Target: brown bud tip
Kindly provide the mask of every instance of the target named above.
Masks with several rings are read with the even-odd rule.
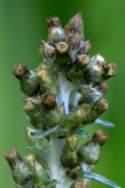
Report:
[[[21,161],[22,161],[22,159],[18,153],[17,152],[15,148],[12,149],[6,153],[5,157],[9,164],[12,169],[14,166],[16,166],[17,163]]]
[[[97,129],[96,134],[95,132],[92,138],[92,141],[95,143],[97,143],[102,146],[103,145],[104,145],[108,138],[108,135],[106,133],[99,129]]]
[[[80,13],[77,13],[74,17],[70,19],[68,24],[66,25],[65,30],[67,32],[72,32],[70,31],[78,32],[81,36],[83,33],[83,23],[82,18]]]
[[[78,55],[77,58],[77,63],[83,67],[88,64],[89,60],[89,57],[86,55]]]
[[[54,109],[56,104],[56,100],[54,95],[52,93],[48,92],[46,94],[45,92],[42,96],[42,104],[43,104],[48,107]]]
[[[85,181],[80,180],[76,180],[72,185],[71,188],[87,188],[87,185],[83,182]]]
[[[104,112],[104,111],[108,109],[108,103],[106,99],[101,99],[97,104],[96,108],[100,114]]]
[[[28,113],[29,112],[33,111],[34,109],[34,105],[32,101],[33,100],[26,100],[23,107],[24,111]]]
[[[55,55],[55,48],[47,43],[44,42],[41,47],[41,53],[43,53],[43,55],[47,58],[53,58]]]
[[[108,78],[116,75],[117,73],[117,68],[116,64],[108,63],[110,64],[104,64],[103,67],[104,73],[104,77]]]
[[[58,17],[52,17],[48,19],[47,22],[48,28],[54,27],[58,27],[60,25],[60,21]]]
[[[29,114],[30,114],[30,111],[32,113],[33,111],[34,113],[35,109],[36,111],[41,102],[40,96],[37,97],[27,98],[24,102],[23,108],[26,113]]]
[[[15,78],[21,79],[25,78],[29,72],[29,71],[26,65],[20,64],[16,64],[18,65],[15,65],[13,69],[13,74],[17,77]]]
[[[65,54],[68,50],[68,44],[65,42],[60,42],[56,44],[56,48],[57,52],[59,52],[61,54]]]

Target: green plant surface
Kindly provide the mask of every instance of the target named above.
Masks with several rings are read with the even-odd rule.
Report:
[[[125,12],[125,2],[122,0],[117,1],[109,0],[101,1],[97,0],[91,1],[61,1],[63,2],[46,0],[42,1],[38,0],[37,1],[11,0],[13,1],[5,0],[0,0],[0,79],[0,84],[1,88],[0,97],[0,147],[1,151],[0,158],[0,186],[4,188],[14,188],[14,185],[11,176],[8,172],[8,167],[4,159],[4,155],[5,151],[14,146],[23,153],[27,153],[26,145],[28,145],[25,138],[24,127],[30,123],[26,119],[21,106],[21,99],[22,95],[18,88],[18,85],[11,73],[12,66],[19,62],[26,64],[33,68],[40,63],[41,59],[37,50],[40,45],[40,39],[46,38],[46,31],[47,31],[45,23],[47,17],[54,15],[58,16],[62,19],[63,24],[78,11],[80,10],[84,17],[86,31],[85,32],[86,38],[91,37],[93,42],[92,54],[99,52],[110,60],[115,62],[118,64],[119,74],[113,81],[109,81],[108,101],[110,101],[109,109],[104,118],[113,122],[118,126],[114,129],[108,129],[110,138],[103,151],[100,164],[95,169],[110,179],[115,180],[123,187],[125,186],[124,173],[125,175],[124,163],[125,150],[124,143],[125,132],[124,121],[124,108],[125,104],[124,95],[125,91],[124,84],[124,60],[125,28],[124,24]],[[100,187],[107,187],[93,183],[92,186],[97,188]]]

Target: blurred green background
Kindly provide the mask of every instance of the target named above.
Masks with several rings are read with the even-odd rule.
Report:
[[[33,68],[41,62],[41,58],[38,51],[41,39],[46,39],[47,33],[46,20],[48,17],[58,15],[62,20],[62,24],[66,24],[69,18],[73,16],[79,10],[82,12],[85,24],[85,33],[86,39],[91,38],[93,42],[92,54],[99,52],[110,61],[117,62],[119,71],[118,76],[110,81],[109,82],[109,91],[107,97],[110,103],[109,110],[105,113],[104,118],[113,122],[118,126],[114,129],[106,129],[110,136],[108,143],[104,147],[100,163],[97,166],[96,171],[117,182],[124,188],[125,186],[125,133],[125,56],[125,0],[107,0],[103,1],[99,0],[64,0],[60,1],[54,0],[0,0],[0,188],[14,188],[14,184],[11,177],[10,170],[4,158],[5,151],[14,146],[23,154],[27,153],[26,149],[27,143],[24,129],[29,123],[25,115],[22,110],[22,99],[23,97],[19,89],[19,86],[16,79],[13,77],[11,72],[13,65],[20,62],[28,65]],[[95,188],[100,188],[107,187],[93,182],[92,187]]]

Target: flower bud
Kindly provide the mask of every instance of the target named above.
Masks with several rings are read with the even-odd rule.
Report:
[[[48,112],[45,117],[45,123],[47,127],[54,127],[60,123],[61,119],[59,114],[57,110],[53,110],[49,112]]]
[[[83,55],[78,55],[77,58],[77,63],[81,68],[86,66],[89,62],[89,57],[86,55],[85,55],[81,54]]]
[[[58,17],[53,17],[49,19],[47,23],[48,25],[49,32],[48,37],[48,41],[50,44],[54,44],[65,40],[65,35],[64,31],[60,25],[60,22]]]
[[[67,77],[68,75],[69,80],[76,82],[84,83],[85,79],[84,76],[84,72],[86,69],[86,67],[89,62],[89,56],[81,54],[82,55],[76,55],[75,60],[76,58],[75,65],[71,67],[71,68],[67,73]]]
[[[79,177],[83,174],[83,170],[81,166],[77,166],[75,167],[71,169],[71,168],[67,170],[67,174],[72,178],[75,179]]]
[[[109,78],[116,75],[117,73],[117,69],[116,64],[112,64],[111,63],[103,65],[104,75],[105,78]]]
[[[100,101],[96,102],[97,103],[93,106],[92,111],[92,115],[91,116],[93,120],[95,120],[104,112],[108,109],[108,104],[106,99],[101,99]]]
[[[13,74],[14,74],[16,78],[21,79],[27,78],[28,74],[29,74],[29,70],[26,65],[20,64],[18,64],[14,66],[13,70]]]
[[[70,112],[67,116],[66,114],[63,120],[63,127],[67,129],[71,129],[78,128],[81,123],[86,119],[86,111],[85,110],[81,105],[78,109],[72,112]]]
[[[35,156],[32,154],[30,154],[30,155],[26,157],[26,159],[31,167],[34,175],[34,180],[36,185],[37,184],[44,185],[49,182],[49,178],[47,173],[46,171],[42,166],[37,160]]]
[[[42,98],[42,104],[46,106],[47,108],[54,109],[56,105],[56,98],[52,93],[48,92],[47,92],[43,94],[41,100]]]
[[[5,157],[9,164],[12,171],[12,173],[15,183],[18,185],[22,188],[35,188],[35,186],[33,180],[33,175],[31,170],[29,166],[26,162],[27,161],[24,161],[16,151],[17,150],[13,149],[7,153]]]
[[[70,19],[68,23],[65,27],[65,30],[66,36],[70,45],[70,46],[74,47],[72,46],[78,46],[76,45],[80,44],[80,40],[84,39],[83,38],[83,23],[82,18],[80,13],[77,13],[74,17]],[[74,42],[73,40],[74,38]],[[78,37],[75,37],[76,36]]]
[[[60,21],[58,17],[52,17],[48,19],[47,22],[48,28],[51,28],[60,26]]]
[[[56,75],[54,71],[54,68],[53,67],[49,65],[42,64],[40,65],[42,66],[38,67],[37,72],[38,79],[40,84],[40,88],[42,92],[43,93],[49,91],[54,94],[56,94],[57,91],[56,86],[56,82],[55,84],[56,80]]]
[[[75,183],[74,181],[70,188],[87,188],[89,187],[85,184],[84,180],[75,180]]]
[[[89,63],[86,68],[85,73],[84,71],[86,81],[89,82],[94,83],[96,84],[109,78],[116,75],[117,73],[117,69],[115,64],[110,64],[112,63],[106,64],[106,63],[103,57],[99,55],[97,55],[92,58],[91,59]]]
[[[80,13],[78,13],[70,19],[68,23],[65,27],[66,34],[68,32],[75,32],[73,33],[78,32],[81,37],[83,34],[83,23],[82,18]]]
[[[102,82],[100,81],[104,80],[103,73],[103,66],[105,63],[105,62],[104,58],[100,55],[99,54],[90,59],[90,61],[86,68],[85,73],[84,71],[86,81],[88,82],[97,83]]]
[[[69,135],[66,137],[66,141],[65,146],[66,147],[71,150],[72,150],[72,151],[76,149],[77,143],[77,136],[75,135]]]
[[[60,42],[56,44],[56,49],[59,54],[62,55],[66,54],[68,51],[68,44],[65,42]]]
[[[15,65],[13,71],[13,73],[16,77],[17,78],[19,79],[20,83],[21,90],[27,95],[30,96],[34,95],[38,90],[39,89],[39,85],[37,77],[36,72],[29,70],[25,65],[19,64],[17,65]]]
[[[95,132],[92,138],[93,143],[97,143],[101,146],[104,145],[108,138],[108,135],[106,133],[99,129],[97,129],[96,134]]]
[[[56,51],[54,47],[49,44],[45,42],[43,42],[43,44],[41,46],[41,52],[46,59],[51,60],[55,57]]]
[[[91,143],[87,143],[89,144],[84,145],[81,147],[79,152],[81,157],[82,157],[84,162],[91,165],[96,164],[98,162],[100,154],[100,148],[99,144]]]
[[[63,166],[68,167],[73,167],[77,165],[78,161],[78,156],[76,151],[72,151],[68,149],[64,146],[64,148],[62,152],[60,158],[61,156],[61,162]]]
[[[34,127],[41,128],[44,126],[44,112],[45,112],[43,108],[42,109],[41,100],[40,96],[38,96],[36,97],[28,98],[25,100],[23,108],[24,110],[30,118],[31,122],[31,123]]]

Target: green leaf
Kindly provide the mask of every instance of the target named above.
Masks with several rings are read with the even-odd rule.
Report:
[[[50,135],[55,133],[59,130],[59,126],[55,126],[57,127],[54,127],[44,132],[40,130],[35,130],[31,132],[31,136],[37,139],[42,139],[47,136],[51,136]]]
[[[83,178],[85,178],[97,181],[106,185],[108,185],[113,188],[122,188],[114,182],[106,178],[105,177],[95,173],[90,172],[86,172],[83,176]]]

